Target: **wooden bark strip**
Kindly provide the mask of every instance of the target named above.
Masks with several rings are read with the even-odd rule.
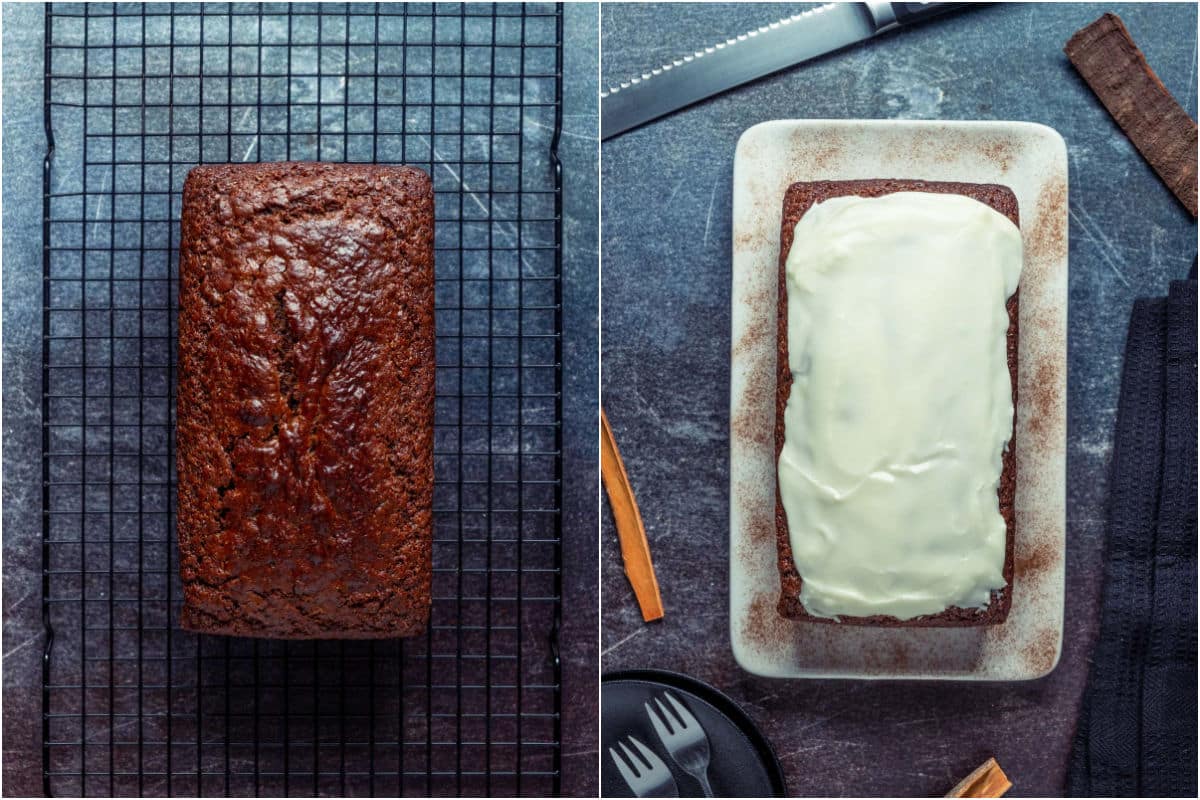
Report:
[[[607,418],[602,409],[601,469],[603,481],[608,494],[620,542],[625,571],[640,606],[644,621],[648,622],[662,618],[664,613],[661,597],[650,554],[644,527],[628,477]]]
[[[993,798],[1002,797],[1012,785],[994,758],[990,758],[986,762],[975,770],[949,792],[945,797]]]
[[[1121,128],[1170,189],[1195,217],[1197,213],[1197,125],[1168,91],[1149,65],[1119,17],[1108,12],[1099,19],[1075,33],[1064,48],[1069,59]]]

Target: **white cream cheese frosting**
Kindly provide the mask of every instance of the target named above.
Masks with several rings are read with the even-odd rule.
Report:
[[[810,614],[823,617],[886,615],[902,619],[941,612],[950,607],[983,608],[1004,582],[1006,527],[997,502],[1003,452],[1013,428],[1012,390],[1006,355],[1007,300],[1016,290],[1022,264],[1021,234],[1011,221],[987,205],[961,195],[903,192],[875,198],[839,197],[816,204],[798,221],[786,268],[789,366],[794,380],[785,410],[785,442],[778,464],[779,485],[796,566],[802,579],[801,602]]]

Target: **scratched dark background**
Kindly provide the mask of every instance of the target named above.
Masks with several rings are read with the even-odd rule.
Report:
[[[1012,795],[1061,795],[1070,743],[1097,629],[1107,478],[1124,338],[1134,297],[1165,293],[1169,279],[1185,276],[1196,253],[1196,224],[1131,146],[1068,63],[1061,49],[1072,33],[1107,11],[1119,13],[1167,88],[1196,116],[1196,6],[1189,4],[995,4],[938,19],[748,85],[602,144],[602,398],[622,450],[648,531],[667,614],[661,624],[643,625],[621,567],[609,509],[602,510],[602,669],[656,667],[682,671],[730,693],[762,727],[784,764],[790,793],[801,795],[941,795],[988,756],[995,755],[1015,784]],[[1068,540],[1065,642],[1060,667],[1043,681],[1010,685],[896,682],[776,681],[753,677],[737,668],[729,646],[727,588],[731,173],[735,141],[747,127],[772,118],[902,118],[1030,120],[1056,127],[1068,143],[1070,178],[1070,261],[1068,407]],[[634,5],[607,3],[602,6],[602,83],[607,85],[812,4]]]

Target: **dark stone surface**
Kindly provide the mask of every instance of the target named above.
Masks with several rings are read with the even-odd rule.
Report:
[[[41,656],[43,645],[40,604],[41,414],[41,237],[43,130],[42,5],[6,4],[3,9],[4,91],[3,410],[4,451],[3,524],[4,793],[13,796],[41,794]],[[566,8],[564,62],[564,131],[560,151],[564,174],[563,353],[564,375],[564,476],[563,498],[564,626],[561,637],[564,679],[563,792],[585,796],[596,794],[597,675],[596,533],[596,413],[597,283],[595,78],[598,58],[595,3]]]
[[[598,638],[597,507],[596,488],[599,479],[597,425],[598,379],[597,368],[599,289],[597,251],[598,127],[595,78],[599,60],[597,3],[567,5],[564,12],[564,109],[560,154],[563,164],[564,204],[563,249],[563,376],[564,392],[563,415],[563,539],[564,595],[563,606],[563,792],[586,797],[598,794]]]
[[[40,516],[42,504],[41,481],[41,231],[42,159],[45,149],[42,112],[42,6],[31,4],[3,7],[3,98],[4,102],[3,183],[3,491],[2,509],[4,573],[3,578],[3,782],[5,796],[40,795],[42,791],[41,736],[41,657],[44,645],[41,618],[41,581]]]
[[[1196,6],[1186,4],[995,4],[931,22],[754,83],[603,144],[603,283],[602,334],[604,403],[629,470],[649,535],[667,614],[662,624],[643,625],[624,575],[607,506],[602,527],[602,668],[660,667],[689,673],[731,694],[762,727],[783,760],[791,793],[803,795],[940,795],[989,755],[995,755],[1014,781],[1013,795],[1061,794],[1067,755],[1096,630],[1107,476],[1123,343],[1132,300],[1139,295],[1164,294],[1169,280],[1185,275],[1195,255],[1195,224],[1120,132],[1066,60],[1061,48],[1072,33],[1108,10],[1121,15],[1154,69],[1194,118],[1196,113]],[[1066,138],[1070,162],[1070,236],[1067,604],[1063,661],[1050,677],[1034,683],[1006,685],[895,682],[775,681],[751,677],[735,666],[728,641],[728,477],[730,222],[731,170],[736,138],[763,119],[792,118],[923,118],[1029,120],[1052,125]],[[782,15],[779,5],[603,5],[602,83],[609,84]]]

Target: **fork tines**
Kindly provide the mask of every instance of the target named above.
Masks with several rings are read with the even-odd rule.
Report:
[[[620,755],[614,747],[609,748],[610,757],[628,786],[639,797],[652,796],[678,796],[672,775],[660,757],[638,739],[630,735],[623,741],[618,741],[617,745],[620,749]],[[626,742],[632,744],[637,753],[630,749]]]
[[[650,719],[660,737],[668,737],[690,729],[699,729],[699,724],[692,713],[669,692],[664,692],[658,697],[653,698],[657,711],[647,701],[644,706]],[[669,703],[675,715],[669,712],[663,702],[664,696]]]

